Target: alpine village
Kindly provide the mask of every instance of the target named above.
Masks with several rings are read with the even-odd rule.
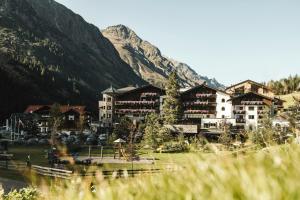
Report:
[[[0,0],[0,199],[140,199],[300,199],[299,167],[300,163],[300,76],[294,74],[276,81],[266,77],[265,82],[247,79],[232,83],[226,86],[214,79],[199,75],[188,65],[163,56],[159,49],[150,43],[142,39],[129,27],[122,25],[111,26],[101,31],[93,25],[88,23],[80,16],[54,0]],[[229,80],[240,75],[231,72],[232,77],[225,77]]]

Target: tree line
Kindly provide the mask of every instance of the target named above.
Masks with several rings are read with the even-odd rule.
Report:
[[[298,91],[300,91],[300,76],[296,75],[292,76],[291,74],[288,78],[284,78],[276,81],[277,80],[272,80],[267,83],[266,85],[272,89],[277,95],[281,95],[288,94]]]

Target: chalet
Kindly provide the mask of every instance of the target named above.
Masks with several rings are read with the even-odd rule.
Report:
[[[62,115],[63,123],[61,126],[61,129],[70,130],[77,130],[88,124],[89,120],[89,114],[86,110],[86,106],[79,106],[61,105],[60,107],[60,111]],[[41,133],[46,133],[50,132],[49,122],[51,117],[50,113],[52,105],[31,105],[29,106],[28,106],[24,113],[29,114],[34,114],[39,117],[38,118],[37,123]]]
[[[252,92],[250,92],[231,98],[230,100],[232,103],[234,112],[233,113],[236,120],[236,125],[238,128],[245,129],[251,129],[249,130],[255,129],[259,126],[263,119],[265,115],[270,113],[273,105],[273,98],[268,97],[263,95]]]
[[[234,96],[237,96],[245,94],[249,92],[251,92],[266,96],[272,98],[274,98],[274,93],[271,89],[264,85],[251,80],[245,80],[245,81],[238,83],[229,87],[225,89],[226,92]]]
[[[145,116],[151,113],[160,113],[160,98],[165,94],[164,90],[157,87],[150,85],[139,87],[130,87],[118,89],[111,87],[106,90],[102,92],[103,98],[99,103],[99,111],[100,121],[103,127],[110,127],[122,117],[126,116],[133,120],[138,121],[143,121],[145,118]]]
[[[232,118],[232,107],[231,102],[227,101],[232,97],[230,95],[223,91],[212,88],[208,86],[204,83],[204,84],[196,86],[187,90],[183,91],[181,94],[181,99],[183,107],[183,119],[184,123],[193,124],[197,124],[204,128],[208,129],[213,128],[217,128],[226,121],[234,123],[235,122]]]

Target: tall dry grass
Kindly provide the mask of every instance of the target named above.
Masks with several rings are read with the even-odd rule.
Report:
[[[103,199],[107,200],[118,199],[136,199],[140,200],[147,199],[156,199],[160,200],[177,199],[252,199],[272,200],[281,199],[300,199],[300,146],[287,144],[280,146],[270,147],[253,154],[247,154],[211,155],[210,157],[199,155],[190,156],[188,163],[184,163],[185,168],[178,166],[177,170],[156,175],[146,176],[145,175],[134,178],[115,180],[104,180],[100,173],[93,179],[83,179],[78,177],[68,182],[60,182],[58,181],[51,185],[43,184],[39,188],[39,195],[37,199],[63,200],[68,199],[73,200],[82,199]],[[94,185],[91,191],[91,185],[92,181]]]

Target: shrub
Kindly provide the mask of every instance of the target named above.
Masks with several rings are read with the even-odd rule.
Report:
[[[9,192],[6,196],[5,194],[3,200],[33,200],[38,199],[39,194],[37,190],[38,189],[32,188],[24,188],[20,190],[16,190]]]
[[[161,148],[159,148],[158,152],[167,153],[173,153],[188,152],[189,150],[188,144],[187,144],[184,142],[166,142],[168,143],[164,143]]]

